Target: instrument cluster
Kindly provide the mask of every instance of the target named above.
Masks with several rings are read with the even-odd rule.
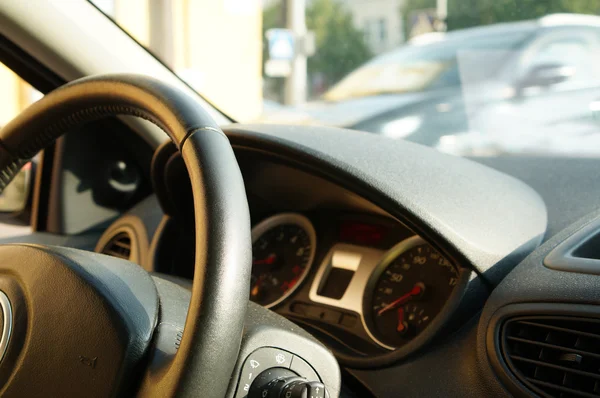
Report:
[[[317,228],[306,215],[295,213],[280,213],[267,218],[256,224],[252,230],[253,250],[252,282],[250,288],[250,299],[293,319],[314,333],[324,338],[334,350],[362,357],[408,346],[426,332],[431,334],[444,325],[440,319],[460,297],[466,280],[466,272],[432,245],[397,222],[390,219],[357,215],[333,215],[334,221],[322,222],[323,216]]]

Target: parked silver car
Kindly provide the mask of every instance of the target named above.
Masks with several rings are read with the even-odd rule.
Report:
[[[460,154],[480,154],[492,152],[522,153],[526,152],[584,154],[598,151],[600,141],[598,112],[600,106],[600,68],[595,67],[600,59],[600,17],[574,14],[554,14],[536,20],[491,25],[455,31],[426,40],[417,40],[375,58],[353,72],[323,95],[322,99],[296,108],[296,121],[304,114],[304,122],[332,125],[376,133],[438,147],[445,151]],[[286,107],[283,119],[290,116],[290,109]],[[272,121],[278,115],[270,115]]]

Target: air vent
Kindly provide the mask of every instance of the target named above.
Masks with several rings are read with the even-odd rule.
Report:
[[[124,259],[129,260],[131,255],[131,239],[129,234],[125,232],[120,232],[112,238],[110,240],[104,247],[101,251],[101,253],[120,258]]]
[[[579,397],[600,397],[600,319],[550,316],[529,316],[509,319],[505,322],[501,335],[501,349],[506,363],[517,378],[539,395],[564,398]]]

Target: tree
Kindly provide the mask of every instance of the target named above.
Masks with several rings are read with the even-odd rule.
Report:
[[[306,14],[307,29],[315,31],[316,51],[314,55],[308,58],[308,69],[309,81],[318,76],[323,79],[326,86],[332,85],[372,57],[371,53],[364,39],[363,33],[354,27],[352,16],[343,6],[334,0],[312,0],[307,7]],[[282,4],[278,2],[263,11],[263,38],[265,32],[272,28],[284,28]],[[264,61],[268,55],[266,51],[267,46],[265,42]]]
[[[448,11],[447,26],[448,30],[453,30],[476,26],[496,23],[518,21],[537,18],[554,13],[600,14],[600,2],[596,0],[448,0]],[[409,30],[409,23],[408,19],[412,11],[424,9],[435,9],[437,0],[406,0],[401,10],[405,20],[405,25]]]
[[[333,0],[313,0],[307,10],[307,29],[315,31],[317,51],[314,56],[310,57],[308,61],[309,74],[321,73],[326,81],[327,85],[332,85],[372,57],[372,54],[365,41],[363,32],[354,27],[352,16],[341,4]]]

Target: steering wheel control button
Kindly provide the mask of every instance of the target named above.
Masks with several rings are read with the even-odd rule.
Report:
[[[302,381],[304,382],[299,382],[289,383],[292,385],[287,389],[283,390],[278,398],[329,398],[330,396],[328,392],[323,384],[319,382],[310,382]]]
[[[242,368],[236,398],[240,398],[247,397],[250,387],[257,376],[268,369],[279,368],[289,369],[292,362],[293,355],[286,351],[271,347],[264,347],[256,350],[247,357]]]
[[[307,380],[299,377],[293,372],[289,370],[281,368],[272,368],[274,369],[269,369],[259,374],[251,386],[249,391],[248,398],[278,398],[289,383],[297,380],[302,382]]]
[[[290,370],[305,378],[309,380],[320,380],[319,376],[309,364],[301,358],[295,355],[294,355],[292,359],[292,364],[291,362]]]
[[[248,398],[330,398],[325,386],[320,382],[316,381],[310,381],[303,377],[300,377],[293,372],[289,370],[281,368],[267,369],[259,375],[252,384],[249,390]]]

